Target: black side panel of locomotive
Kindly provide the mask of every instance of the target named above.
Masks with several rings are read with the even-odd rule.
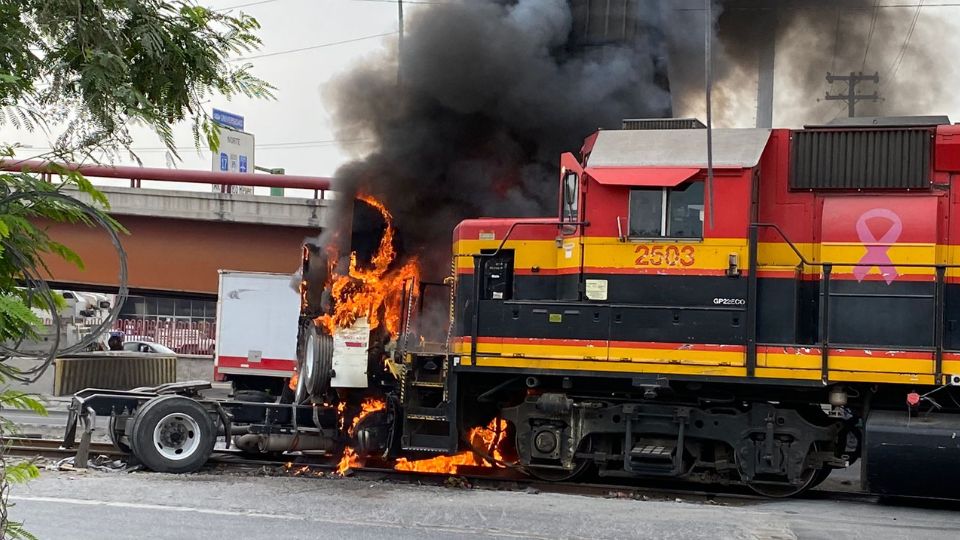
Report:
[[[944,324],[944,348],[950,350],[960,350],[960,285],[952,284],[947,283],[944,288],[945,303]]]
[[[586,274],[585,279],[607,280],[608,299],[604,302],[579,301],[567,302],[556,299],[565,287],[562,280],[579,276],[553,276],[519,275],[513,277],[513,293],[502,293],[496,299],[486,280],[481,284],[479,335],[487,337],[517,337],[528,338],[672,342],[697,343],[743,344],[745,337],[745,279],[737,277]],[[473,328],[474,303],[474,282],[472,276],[461,276],[458,287],[457,318],[457,335],[470,336]]]
[[[798,338],[800,333],[798,316],[803,302],[803,297],[801,287],[802,282],[796,279],[770,278],[762,278],[758,280],[757,322],[757,338],[760,343],[783,344],[793,344],[799,342]]]
[[[610,330],[610,308],[606,306],[594,306],[583,304],[553,304],[543,303],[533,304],[510,303],[504,306],[506,313],[500,328],[494,328],[484,323],[484,330],[498,337],[531,337],[555,339],[607,340]]]
[[[898,281],[888,284],[882,281],[864,281],[860,284],[854,281],[836,280],[831,283],[830,308],[830,340],[832,344],[905,347],[933,347],[934,309],[934,286],[933,282]]]

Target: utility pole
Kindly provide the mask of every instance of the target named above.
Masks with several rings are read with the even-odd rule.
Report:
[[[765,13],[757,30],[760,40],[758,48],[758,70],[756,128],[773,128],[773,121],[774,78],[775,58],[775,46],[777,30],[778,14],[777,9]]]
[[[880,79],[877,71],[872,75],[865,75],[861,72],[852,72],[848,75],[833,75],[828,72],[826,77],[827,83],[842,82],[848,83],[848,90],[846,94],[835,94],[825,93],[825,100],[843,100],[847,101],[848,111],[848,117],[855,117],[855,106],[858,101],[867,100],[876,102],[881,98],[876,90],[871,94],[856,94],[856,85],[861,82],[868,81],[878,84]]]

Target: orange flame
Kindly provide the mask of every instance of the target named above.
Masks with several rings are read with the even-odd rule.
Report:
[[[347,431],[347,435],[352,438],[355,434],[356,428],[362,420],[371,414],[386,408],[386,401],[381,397],[367,397],[361,403],[361,411],[353,418]],[[350,468],[358,468],[363,466],[363,460],[352,447],[347,446],[338,464],[337,471],[342,477]],[[346,405],[344,401],[337,407],[341,422],[340,426],[342,431],[345,422],[344,412]]]
[[[309,260],[309,248],[305,243],[302,247],[301,276],[301,281],[299,285],[299,290],[301,305],[301,312],[305,311],[308,303],[307,301],[308,283],[305,278],[303,270],[306,268]]]
[[[353,448],[349,446],[345,447],[344,452],[337,466],[337,474],[344,477],[350,469],[358,468],[362,466],[360,459]]]
[[[349,267],[346,275],[335,275],[331,269],[331,293],[334,300],[334,312],[320,317],[315,321],[332,335],[337,328],[348,328],[359,318],[367,317],[372,331],[383,325],[393,338],[399,335],[404,289],[408,282],[415,284],[419,279],[419,265],[415,258],[404,263],[401,267],[391,270],[397,255],[394,243],[395,232],[392,215],[380,201],[368,195],[361,195],[357,198],[377,209],[383,217],[386,227],[377,249],[371,260],[369,267],[358,267],[356,252],[351,253]],[[337,257],[335,248],[328,247],[329,261],[335,261]],[[416,294],[418,288],[410,287],[411,294]]]
[[[495,418],[486,426],[473,427],[468,434],[468,441],[475,450],[468,450],[449,456],[440,456],[427,459],[411,461],[404,458],[399,458],[394,465],[395,470],[405,471],[456,474],[460,467],[495,467],[490,462],[478,453],[482,452],[497,461],[504,461],[502,445],[506,436],[507,422],[502,419]]]
[[[294,371],[294,372],[290,378],[288,384],[288,388],[292,391],[296,391],[296,388],[298,384],[299,375],[298,372]]]

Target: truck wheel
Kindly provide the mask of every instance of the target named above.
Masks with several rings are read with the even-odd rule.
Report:
[[[303,349],[303,356],[299,372],[304,384],[304,389],[307,395],[314,397],[321,396],[329,387],[332,373],[333,353],[333,338],[320,330],[316,325],[312,325],[306,332],[306,339]]]
[[[112,414],[108,422],[108,431],[111,442],[119,450],[127,454],[132,454],[132,449],[126,443],[122,442],[122,438],[124,435],[124,427],[118,427],[117,423],[118,417]]]
[[[182,396],[170,395],[155,398],[145,404],[136,414],[133,426],[131,444],[134,455],[149,469],[158,472],[181,473],[194,472],[204,465],[213,451],[217,433],[215,423],[205,408],[194,400]]]

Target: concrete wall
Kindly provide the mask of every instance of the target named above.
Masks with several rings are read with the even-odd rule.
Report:
[[[265,225],[320,228],[327,227],[329,200],[203,192],[105,186],[98,186],[99,190],[107,196],[111,206],[110,213],[115,216],[138,216]],[[85,202],[90,202],[89,195],[68,187],[65,191]]]

